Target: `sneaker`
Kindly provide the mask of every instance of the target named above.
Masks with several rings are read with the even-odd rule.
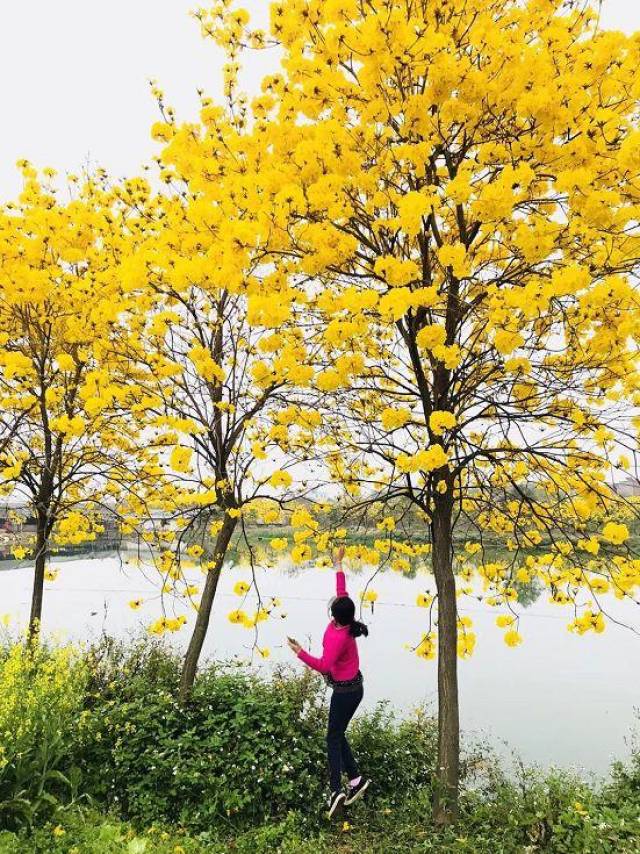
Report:
[[[362,797],[372,781],[361,776],[359,783],[354,786],[348,785],[345,801],[345,805],[349,805]]]
[[[344,804],[346,796],[342,790],[337,792],[332,792],[329,798],[328,807],[329,811],[328,814],[331,818],[335,812]]]

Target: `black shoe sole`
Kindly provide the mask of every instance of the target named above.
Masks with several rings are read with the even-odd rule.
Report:
[[[364,795],[370,784],[372,780],[367,780],[357,791],[352,798],[345,799],[344,804],[346,806],[351,805]]]

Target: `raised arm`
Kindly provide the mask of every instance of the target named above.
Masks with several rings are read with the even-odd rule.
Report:
[[[342,566],[342,561],[345,549],[342,545],[334,554],[333,559],[334,567],[336,570],[336,597],[344,597],[348,595],[346,587],[346,578]]]

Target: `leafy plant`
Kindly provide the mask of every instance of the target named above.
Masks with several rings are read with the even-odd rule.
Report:
[[[176,661],[157,644],[135,645],[128,656],[115,648],[106,656],[96,652],[88,705],[74,748],[76,760],[83,770],[87,789],[96,800],[121,809],[124,815],[146,823],[176,820],[193,829],[206,830],[212,826],[237,827],[286,816],[289,811],[300,811],[316,822],[321,813],[326,787],[325,733],[326,713],[322,682],[308,672],[298,677],[282,671],[266,682],[234,667],[213,666],[203,671],[196,682],[189,703],[181,706],[175,699]],[[353,742],[365,769],[377,770],[374,794],[381,800],[403,797],[407,790],[430,786],[435,734],[432,720],[420,715],[396,725],[389,711],[381,708],[372,714],[360,714],[353,725]],[[113,660],[126,678],[119,678],[111,671]]]
[[[80,774],[78,769],[67,762],[71,730],[76,725],[82,706],[86,681],[86,667],[76,651],[71,646],[51,647],[16,642],[5,647],[0,654],[0,822],[7,828],[33,823],[53,814],[63,802],[74,801],[79,795]]]

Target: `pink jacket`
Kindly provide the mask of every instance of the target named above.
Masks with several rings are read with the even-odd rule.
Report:
[[[311,668],[323,674],[330,675],[335,681],[344,681],[353,679],[359,671],[359,658],[356,640],[350,633],[348,627],[338,627],[332,620],[325,631],[323,639],[323,655],[319,658],[314,657],[304,650],[300,650],[297,657]],[[339,570],[336,574],[336,592],[337,598],[347,596],[345,574]]]

